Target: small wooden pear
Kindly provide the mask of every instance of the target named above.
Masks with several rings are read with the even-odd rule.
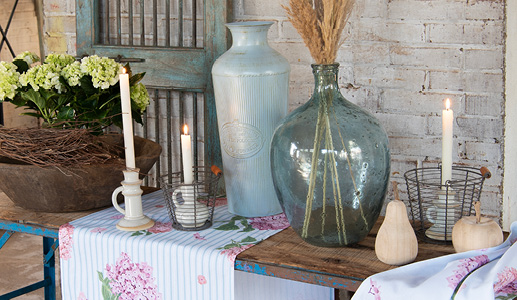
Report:
[[[492,219],[481,216],[480,206],[480,202],[476,201],[474,205],[476,216],[467,216],[460,219],[454,226],[452,232],[452,240],[454,248],[457,253],[467,251],[493,247],[499,245],[503,242],[503,234],[499,225],[494,221]]]
[[[375,242],[375,252],[379,260],[387,264],[394,265],[401,265],[409,263],[415,260],[418,252],[418,242],[414,231],[409,221],[405,204],[399,200],[398,188],[396,182],[393,182],[394,197],[396,198],[387,205],[385,218],[378,232]]]

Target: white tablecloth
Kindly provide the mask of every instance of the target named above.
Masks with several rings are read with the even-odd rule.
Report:
[[[155,226],[147,230],[135,232],[119,231],[115,226],[122,215],[113,208],[103,210],[61,226],[59,233],[62,299],[117,299],[124,300],[147,299],[202,300],[217,299],[222,300],[245,299],[333,299],[332,289],[318,286],[238,272],[239,276],[235,280],[234,261],[237,254],[287,227],[288,223],[283,214],[269,217],[248,219],[230,214],[226,205],[216,207],[213,227],[202,231],[178,231],[172,228],[164,203],[162,192],[159,191],[142,197],[144,213],[157,222]]]
[[[511,225],[511,234],[503,244],[492,248],[453,254],[411,264],[374,275],[364,280],[352,299],[361,300],[394,300],[405,299],[420,300],[462,299],[466,300],[479,299],[496,299],[505,300],[517,298],[517,244],[517,221]]]

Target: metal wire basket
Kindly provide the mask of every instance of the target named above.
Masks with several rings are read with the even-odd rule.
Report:
[[[464,216],[468,216],[474,212],[473,201],[478,201],[480,197],[485,178],[490,178],[491,174],[486,167],[479,169],[461,166],[453,166],[451,180],[446,181],[444,185],[441,182],[441,166],[436,168],[419,168],[407,171],[404,175],[406,182],[409,200],[412,223],[418,238],[423,241],[435,243],[449,243],[452,239],[452,228],[459,219]]]
[[[218,167],[212,166],[211,168],[205,167],[194,167],[194,180],[192,184],[184,184],[182,178],[182,172],[177,172],[161,176],[159,179],[164,196],[165,203],[172,223],[172,227],[179,230],[190,231],[195,231],[209,228],[212,224],[218,186],[222,173]]]

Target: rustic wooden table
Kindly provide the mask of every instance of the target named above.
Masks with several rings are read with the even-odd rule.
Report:
[[[259,244],[246,250],[237,256],[235,268],[237,270],[304,282],[352,291],[356,291],[362,281],[371,275],[391,269],[395,267],[383,263],[377,259],[374,250],[375,238],[383,219],[381,216],[367,238],[356,245],[340,248],[326,248],[313,246],[305,242],[296,234],[291,227],[263,241]],[[455,253],[452,245],[444,245],[419,242],[417,261],[433,258],[444,255]]]
[[[379,261],[376,257],[374,251],[375,236],[382,221],[381,217],[375,227],[365,240],[354,246],[341,248],[326,248],[313,246],[301,240],[293,230],[289,228],[261,242],[238,255],[235,264],[236,270],[326,286],[334,288],[355,291],[363,280],[371,275],[394,268]],[[4,194],[0,192],[0,228],[7,231],[0,239],[0,249],[12,233],[19,232],[42,236],[44,240],[44,270],[45,276],[44,280],[33,285],[5,295],[0,295],[0,299],[8,299],[39,288],[45,287],[45,299],[55,299],[55,284],[54,251],[58,245],[58,234],[59,226],[97,211],[95,210],[72,213],[41,213],[29,211],[15,206]],[[424,243],[420,242],[418,255],[416,261],[454,253],[453,247],[449,245],[441,245]]]

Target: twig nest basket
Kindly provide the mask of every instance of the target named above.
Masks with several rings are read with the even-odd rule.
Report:
[[[18,161],[2,158],[0,164],[0,188],[16,205],[29,210],[40,212],[72,212],[93,209],[107,206],[111,204],[111,194],[119,185],[124,178],[122,171],[125,167],[124,163],[115,163],[111,162],[73,165],[60,167],[56,166],[39,166],[28,164]],[[158,159],[162,149],[160,145],[152,141],[135,136],[135,144],[136,164],[142,174],[146,174],[152,167]],[[123,136],[119,134],[109,134],[99,137],[105,142],[111,145],[123,147]]]

